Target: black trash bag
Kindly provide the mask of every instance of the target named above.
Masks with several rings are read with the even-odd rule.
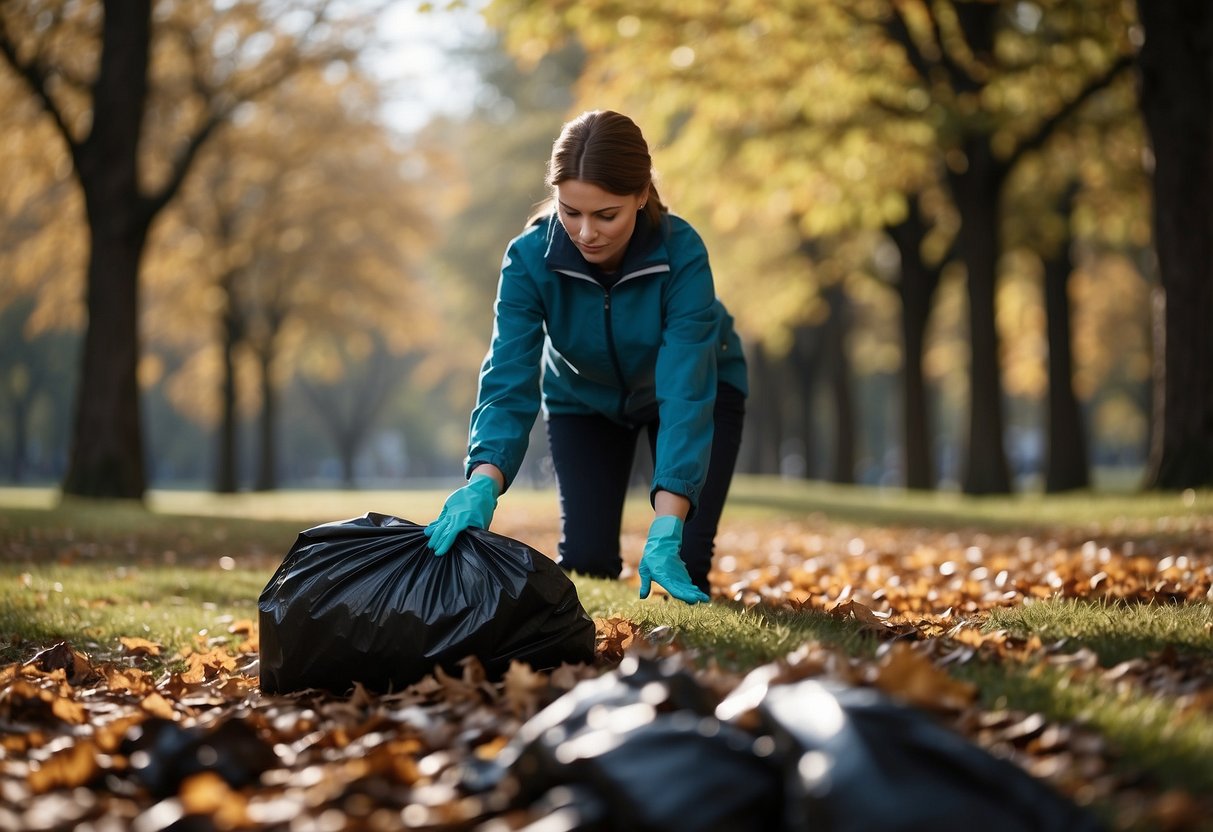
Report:
[[[228,719],[213,727],[184,727],[170,720],[157,718],[147,720],[129,730],[121,743],[120,751],[130,759],[129,774],[157,800],[176,795],[183,781],[197,773],[216,772],[232,789],[240,789],[258,783],[262,774],[280,765],[277,755],[248,722],[238,718]]]
[[[774,744],[711,717],[709,695],[684,671],[667,672],[660,664],[628,658],[618,671],[582,682],[527,722],[495,762],[515,806],[547,815],[560,808],[562,830],[585,832],[631,831],[638,832],[767,832],[777,827],[783,804],[779,766],[763,752]],[[469,792],[490,785],[481,769]],[[559,801],[561,794],[577,796],[575,800]]]
[[[540,669],[593,661],[596,628],[579,602],[573,582],[550,558],[518,541],[477,528],[461,533],[445,556],[437,557],[428,547],[422,526],[391,516],[369,513],[360,518],[322,525],[302,532],[259,597],[261,690],[271,694],[316,687],[344,694],[357,682],[376,693],[402,689],[441,667],[450,674],[459,673],[458,662],[470,655],[478,658],[491,678],[499,678],[515,659]]]
[[[1094,832],[1103,828],[1094,817],[1009,761],[998,758],[917,710],[895,702],[875,690],[807,679],[793,684],[767,685],[775,670],[769,667],[757,669],[717,707],[716,714],[724,722],[760,720],[759,730],[775,740],[775,757],[784,762],[786,803],[784,829],[841,832],[955,829],[979,829],[984,832]]]

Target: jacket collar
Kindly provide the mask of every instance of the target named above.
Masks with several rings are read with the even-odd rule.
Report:
[[[645,214],[640,214],[637,219],[636,227],[622,260],[617,283],[646,274],[669,271],[669,254],[664,242],[664,221],[661,228],[654,228]],[[552,213],[545,219],[547,244],[545,255],[545,264],[549,270],[579,278],[595,280],[600,271],[596,266],[587,262],[568,235],[556,215]]]

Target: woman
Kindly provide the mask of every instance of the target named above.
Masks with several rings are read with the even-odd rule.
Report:
[[[488,527],[498,498],[519,471],[533,423],[542,403],[560,500],[562,529],[558,562],[568,571],[599,577],[618,578],[622,565],[618,539],[637,437],[645,430],[655,462],[650,497],[654,513],[639,567],[641,599],[648,596],[652,581],[686,603],[708,602],[713,543],[739,448],[747,387],[744,357],[730,316],[716,297],[705,246],[693,227],[664,208],[652,181],[651,156],[641,131],[628,117],[609,111],[591,111],[566,124],[553,147],[546,181],[552,193],[505,252],[499,284],[491,345],[481,370],[478,401],[470,420],[467,485],[451,494],[426,534],[436,555],[444,555],[462,529]]]

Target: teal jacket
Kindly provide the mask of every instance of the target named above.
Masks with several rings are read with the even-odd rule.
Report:
[[[507,489],[519,470],[541,402],[546,415],[599,414],[626,426],[660,419],[652,491],[664,490],[685,496],[696,506],[705,479],[713,432],[713,412],[718,380],[747,392],[745,359],[731,317],[717,298],[705,246],[697,232],[683,219],[666,213],[660,228],[653,228],[640,216],[614,285],[605,289],[553,214],[538,221],[511,242],[504,257],[498,286],[492,341],[480,372],[478,401],[470,420],[467,474],[478,464],[492,463],[505,474]]]

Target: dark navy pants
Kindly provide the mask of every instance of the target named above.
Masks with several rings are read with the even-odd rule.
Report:
[[[564,569],[596,577],[617,578],[621,571],[620,537],[623,509],[632,470],[637,439],[646,430],[651,453],[655,454],[658,420],[627,428],[601,416],[564,415],[547,418],[547,430],[560,501],[562,535],[558,547],[559,563]],[[745,406],[744,394],[724,382],[718,388],[714,412],[714,431],[708,474],[694,515],[685,525],[681,555],[696,586],[706,592],[717,530],[734,470],[742,434]]]

